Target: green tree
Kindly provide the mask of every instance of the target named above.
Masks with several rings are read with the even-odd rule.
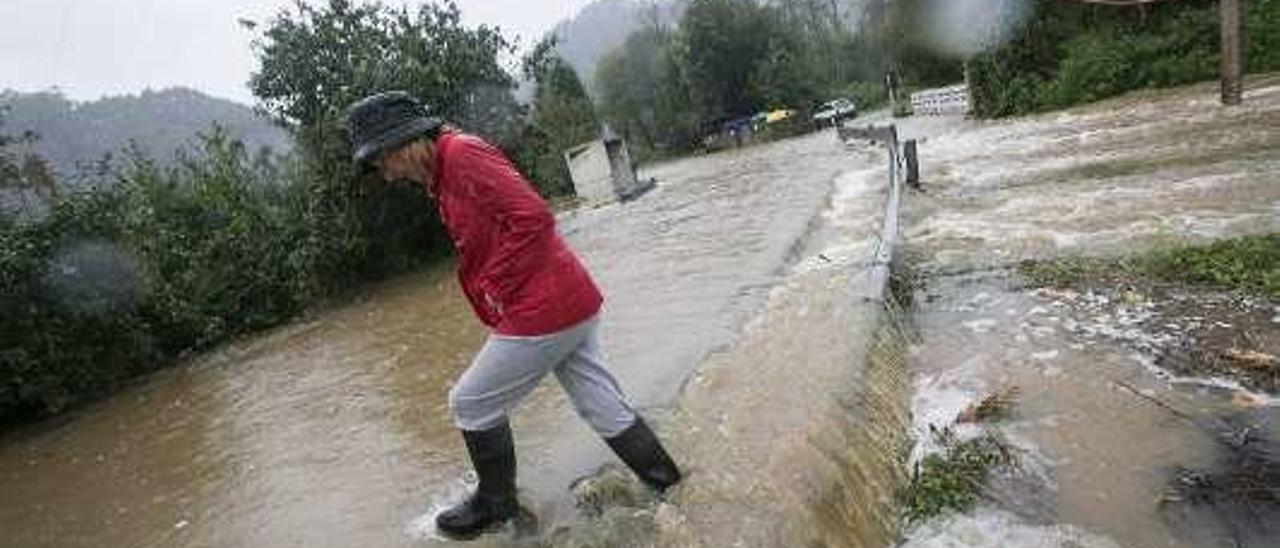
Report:
[[[597,65],[595,76],[601,110],[605,119],[634,145],[638,145],[642,156],[658,147],[664,133],[658,125],[658,90],[662,76],[660,71],[666,45],[665,34],[652,28],[645,28],[629,36],[622,46],[606,54]]]
[[[768,35],[768,23],[761,8],[752,0],[692,0],[681,23],[683,61],[687,63],[687,76],[694,89],[705,118],[748,115],[758,111],[761,101],[751,93],[749,83],[757,64],[768,53],[768,41],[760,38]]]
[[[1040,2],[1027,27],[1005,45],[977,56],[970,64],[975,113],[985,117],[997,117],[1047,110],[1100,99],[1135,89],[1167,86],[1217,78],[1219,50],[1217,3],[1211,0],[1196,0],[1140,7],[1087,6],[1076,3]],[[1280,0],[1256,0],[1245,3],[1244,29],[1247,70],[1254,72],[1280,69],[1280,34],[1273,31],[1280,22]]]
[[[556,54],[554,38],[547,38],[536,45],[523,61],[523,71],[526,79],[533,81],[537,86],[528,127],[521,142],[519,157],[529,176],[545,197],[573,195],[573,186],[563,152],[570,147],[597,138],[599,134],[599,124],[592,105],[579,78],[571,66]]]
[[[350,161],[350,143],[342,125],[347,105],[369,94],[395,89],[405,90],[423,100],[446,118],[508,147],[520,130],[520,111],[510,93],[515,82],[499,65],[498,56],[512,49],[495,27],[463,27],[457,6],[450,1],[426,4],[414,10],[340,0],[330,0],[320,7],[302,3],[277,15],[254,43],[261,64],[249,82],[262,110],[293,131],[312,189],[308,194],[312,237],[328,243],[317,260],[328,281],[338,287],[347,286],[353,278],[375,277],[413,267],[431,254],[448,248],[421,188],[360,184],[361,175]]]
[[[767,108],[808,108],[821,99],[819,71],[825,67],[811,60],[822,57],[817,55],[815,42],[804,40],[804,28],[799,22],[782,11],[773,11],[766,14],[772,23],[767,38],[768,48],[764,57],[757,62],[750,81],[751,93]]]

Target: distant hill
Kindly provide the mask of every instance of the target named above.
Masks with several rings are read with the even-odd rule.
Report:
[[[574,67],[580,78],[589,88],[594,86],[594,69],[601,58],[613,49],[621,45],[631,33],[654,22],[674,28],[690,0],[597,0],[581,9],[576,15],[557,24],[551,31],[557,39],[557,53]]]
[[[107,154],[116,155],[133,141],[152,158],[162,163],[171,162],[176,149],[192,142],[196,134],[209,131],[215,122],[225,128],[233,137],[242,141],[251,153],[267,146],[276,152],[287,152],[291,146],[289,136],[245,105],[212,97],[191,89],[173,88],[159,91],[145,91],[140,94],[105,98],[89,102],[75,102],[56,92],[21,93],[10,91],[0,92],[0,108],[8,108],[1,131],[14,136],[30,129],[40,137],[34,149],[61,175],[71,175],[78,163],[97,161]]]

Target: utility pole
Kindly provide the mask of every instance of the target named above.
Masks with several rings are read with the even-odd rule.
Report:
[[[897,79],[895,57],[894,52],[897,45],[894,41],[895,36],[890,32],[891,24],[890,6],[886,0],[878,0],[873,6],[879,9],[879,17],[880,35],[882,42],[882,48],[885,61],[885,85],[891,113],[897,112]]]
[[[1242,101],[1242,64],[1241,15],[1241,0],[1220,0],[1221,44],[1221,102],[1225,105],[1239,105]]]

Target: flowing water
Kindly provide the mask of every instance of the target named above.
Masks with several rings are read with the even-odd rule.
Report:
[[[689,470],[688,480],[657,507],[624,507],[566,536],[567,545],[614,546],[888,546],[897,536],[893,496],[901,484],[906,448],[906,382],[901,348],[902,336],[887,319],[882,302],[866,299],[873,291],[868,269],[885,198],[885,160],[881,155],[866,149],[850,152],[865,160],[862,168],[839,176],[829,203],[815,224],[783,282],[769,291],[763,312],[753,317],[728,346],[708,357],[687,384],[672,409],[666,428],[672,448]]]
[[[1134,292],[1063,292],[1031,287],[1010,268],[1019,260],[1072,255],[1103,255],[1144,250],[1161,245],[1280,230],[1280,77],[1251,78],[1245,106],[1225,109],[1216,103],[1216,87],[1207,84],[1135,95],[1077,109],[1020,120],[985,123],[945,119],[908,123],[902,132],[919,138],[924,192],[907,197],[906,245],[926,278],[914,317],[920,340],[911,346],[910,368],[916,374],[912,407],[918,456],[929,448],[929,425],[948,426],[969,405],[1003,387],[1018,387],[1014,417],[995,428],[1018,449],[1020,469],[1002,473],[980,507],[970,514],[935,520],[912,532],[907,546],[1127,546],[1137,548],[1211,546],[1276,546],[1280,533],[1265,521],[1241,528],[1239,516],[1168,499],[1176,469],[1210,469],[1224,457],[1222,444],[1202,426],[1224,419],[1253,426],[1255,434],[1280,438],[1280,408],[1274,395],[1252,393],[1223,379],[1184,377],[1158,367],[1159,358],[1179,344],[1197,344],[1182,325],[1157,321],[1155,297]],[[1200,427],[1145,399],[1154,398],[1196,419]]]
[[[667,164],[652,170],[659,188],[629,204],[564,214],[560,226],[607,293],[603,341],[613,370],[639,407],[660,425],[676,456],[689,470],[689,482],[674,494],[656,533],[677,544],[723,546],[719,539],[818,538],[834,524],[863,524],[874,538],[887,536],[887,519],[872,510],[849,508],[828,479],[858,473],[839,484],[868,484],[867,492],[887,500],[894,468],[870,447],[861,450],[876,464],[841,472],[850,458],[846,436],[864,435],[900,445],[891,433],[849,434],[850,409],[893,411],[889,395],[852,401],[860,374],[862,350],[874,331],[855,296],[858,272],[882,197],[882,157],[847,150],[826,133]],[[459,296],[447,266],[373,287],[352,301],[317,312],[290,326],[228,345],[73,413],[8,434],[0,440],[0,546],[413,546],[449,544],[431,533],[431,514],[465,493],[466,460],[447,414],[446,392],[485,336]],[[569,485],[610,459],[550,379],[534,392],[514,417],[523,502],[538,516],[536,525],[489,539],[494,543],[543,542],[578,519]]]
[[[1191,240],[1280,229],[1280,81],[1252,80],[1244,108],[1219,110],[1205,85],[1023,120],[985,124],[953,119],[907,121],[902,134],[920,137],[925,193],[910,194],[904,235],[929,283],[920,295],[913,336],[903,335],[901,314],[869,299],[868,272],[884,197],[884,157],[873,148],[849,149],[826,133],[662,165],[650,171],[660,186],[635,202],[562,215],[561,227],[607,293],[603,341],[614,372],[687,470],[687,480],[658,503],[609,487],[606,449],[577,418],[551,380],[536,390],[514,416],[523,502],[536,517],[472,545],[642,546],[884,546],[897,540],[893,499],[909,452],[908,425],[925,442],[927,424],[945,421],[990,387],[1016,383],[1024,392],[1017,419],[1003,429],[1024,454],[1022,472],[995,491],[1004,504],[988,503],[974,513],[925,524],[907,539],[912,546],[1208,546],[1222,535],[1211,519],[1196,538],[1154,507],[1167,465],[1202,466],[1215,456],[1203,434],[1112,388],[1118,379],[1196,413],[1228,409],[1224,392],[1160,375],[1132,339],[1084,336],[1067,328],[1055,294],[1025,291],[1002,270],[1012,261],[1071,253],[1124,251],[1178,238]],[[0,546],[428,546],[452,544],[432,533],[432,515],[467,491],[466,460],[448,417],[446,393],[484,338],[445,266],[381,285],[284,328],[238,342],[147,379],[111,398],[0,438]]]

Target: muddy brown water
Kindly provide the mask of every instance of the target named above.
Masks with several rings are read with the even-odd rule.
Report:
[[[448,266],[374,286],[349,303],[320,311],[292,325],[237,342],[152,377],[112,397],[56,419],[7,434],[0,441],[0,547],[125,546],[413,546],[449,544],[430,532],[430,513],[464,493],[465,457],[447,414],[446,392],[485,336],[459,296]],[[742,398],[722,407],[736,416],[775,415],[777,429],[806,416],[788,405],[832,388],[816,382],[772,400],[768,384],[784,382],[793,371],[763,358],[785,351],[796,363],[820,359],[845,380],[856,341],[840,341],[842,333],[828,329],[816,340],[804,336],[833,314],[848,318],[847,291],[822,292],[844,269],[812,269],[816,226],[833,223],[850,207],[868,204],[873,212],[882,200],[877,192],[838,192],[837,175],[875,162],[875,174],[882,174],[881,158],[854,155],[826,133],[656,167],[659,187],[634,203],[563,214],[560,225],[607,293],[604,338],[613,371],[641,409],[655,418],[691,471],[689,484],[714,474],[716,452],[699,443],[697,430],[717,406],[715,391],[687,404],[706,412],[671,411],[682,389],[708,356],[722,355],[713,371],[731,370],[737,357],[756,360],[768,375],[753,386],[751,370],[738,373]],[[539,516],[534,542],[575,516],[568,485],[610,459],[603,446],[575,416],[554,382],[547,381],[514,415],[523,501]],[[823,264],[851,265],[872,224],[860,225],[853,240],[826,235]],[[775,322],[763,319],[776,288],[800,284],[784,313]],[[711,525],[684,544],[705,545],[735,529]],[[698,511],[686,515],[681,523],[733,522],[730,507],[713,519]],[[732,343],[752,319],[755,326],[748,349],[732,354]],[[689,496],[729,497],[733,492],[691,488]],[[753,447],[772,442],[767,433],[747,429]],[[768,477],[775,493],[781,479]]]
[[[1265,522],[1248,526],[1246,512],[1215,513],[1214,507],[1164,503],[1178,467],[1211,470],[1223,458],[1221,443],[1197,427],[1121,387],[1130,386],[1210,425],[1226,419],[1275,440],[1280,409],[1274,394],[1255,394],[1228,379],[1187,376],[1159,367],[1161,355],[1193,344],[1188,321],[1213,321],[1208,307],[1154,323],[1152,295],[1051,291],[1030,286],[1011,267],[1021,260],[1077,255],[1108,255],[1280,230],[1280,76],[1251,77],[1247,102],[1241,108],[1221,108],[1213,84],[1144,93],[1062,112],[1023,119],[985,123],[953,119],[915,120],[904,125],[904,136],[924,138],[920,150],[925,192],[907,197],[906,246],[926,280],[913,317],[919,338],[910,348],[914,387],[914,432],[927,448],[928,425],[948,426],[966,406],[1005,386],[1020,388],[1013,418],[993,426],[1018,448],[1022,468],[997,477],[992,495],[971,514],[938,519],[912,532],[907,546],[1124,546],[1138,548],[1242,546],[1277,546],[1280,532]]]

